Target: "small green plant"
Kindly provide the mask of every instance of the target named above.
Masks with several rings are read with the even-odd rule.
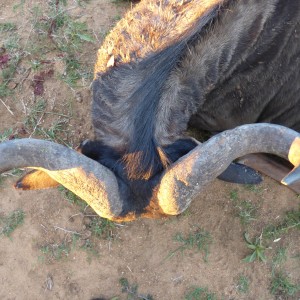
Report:
[[[60,28],[64,25],[68,16],[65,10],[63,1],[53,2],[55,1],[48,1],[48,7],[43,9],[37,5],[33,7],[32,12],[32,16],[33,30],[40,35],[51,35]]]
[[[186,300],[216,300],[217,298],[215,294],[210,292],[209,292],[207,288],[199,287],[194,287],[186,294],[185,299]]]
[[[63,59],[65,64],[65,70],[64,74],[59,77],[67,84],[71,87],[73,88],[78,86],[77,82],[80,80],[90,81],[92,78],[93,74],[90,69],[87,69],[85,65],[80,62],[79,60],[74,57],[74,55],[69,55]]]
[[[167,258],[170,258],[174,256],[177,252],[181,252],[182,254],[185,250],[189,249],[193,249],[196,248],[198,251],[203,252],[204,256],[204,261],[207,262],[207,258],[209,253],[209,247],[212,241],[211,235],[208,232],[201,229],[197,229],[194,233],[187,234],[189,235],[185,237],[180,233],[177,233],[174,238],[174,240],[182,244],[177,248],[169,254]]]
[[[236,190],[232,190],[230,193],[230,198],[234,203],[234,204],[239,200],[238,191],[235,189]]]
[[[111,2],[117,5],[120,4],[126,3],[130,3],[132,1],[130,0],[112,0]]]
[[[113,18],[115,22],[117,22],[121,20],[122,18],[122,16],[121,15],[117,15]]]
[[[11,93],[10,89],[8,87],[8,82],[2,83],[0,81],[0,97],[4,98],[5,97],[9,96]]]
[[[8,37],[4,40],[3,45],[4,49],[10,54],[10,62],[19,62],[21,55],[22,50],[20,44],[20,37],[16,34],[10,35],[12,34],[8,34]]]
[[[279,223],[276,225],[270,225],[263,229],[263,236],[269,239],[275,239],[286,233],[292,229],[300,229],[300,209],[296,210],[294,210],[286,212],[284,219]]]
[[[87,253],[87,259],[90,263],[92,257],[98,257],[99,253],[91,239],[80,239],[80,233],[73,233],[70,238],[65,239],[61,242],[48,244],[41,247],[40,246],[40,250],[42,254],[39,258],[39,261],[44,262],[50,262],[54,260],[59,261],[57,260],[65,259],[69,256],[72,251],[77,250],[81,250]]]
[[[45,100],[41,98],[33,105],[29,113],[26,117],[25,122],[25,127],[29,130],[27,131],[32,131],[32,134],[34,134],[40,124],[40,122],[45,112],[46,106],[46,102]]]
[[[19,9],[22,9],[22,11],[25,3],[25,0],[20,0],[20,2],[19,3],[14,5],[13,7],[13,11],[15,11]]]
[[[14,176],[19,177],[23,174],[23,170],[16,168],[14,169],[13,169],[7,172],[0,174],[0,186],[1,186],[6,178],[10,176]]]
[[[281,272],[273,276],[271,283],[271,293],[276,296],[294,296],[296,292],[298,292],[300,289],[300,285],[293,284],[290,280],[290,278]]]
[[[281,264],[287,260],[287,256],[286,252],[287,252],[286,248],[281,247],[277,249],[275,255],[273,256],[272,263],[272,273],[274,276],[275,269],[279,267]]]
[[[99,217],[93,217],[92,220],[88,226],[89,229],[95,237],[100,238],[111,240],[114,238],[114,234],[113,231],[115,228],[115,224],[111,221],[110,220]]]
[[[96,248],[94,244],[90,239],[86,239],[82,245],[81,244],[80,249],[86,252],[88,256],[87,258],[88,262],[91,262],[93,256],[94,257],[98,257],[99,255],[99,253]]]
[[[10,85],[10,83],[14,77],[15,73],[23,55],[19,43],[19,38],[17,34],[11,34],[11,32],[4,32],[4,34],[1,34],[1,37],[3,45],[2,45],[1,49],[4,49],[4,54],[0,55],[1,60],[0,67],[0,97],[3,98],[8,96],[13,93],[13,89]],[[9,35],[6,37],[2,35]]]
[[[24,171],[24,170],[17,168],[15,168],[11,170],[8,174],[10,174],[10,175],[19,177],[19,176],[23,175]]]
[[[255,217],[257,213],[257,208],[251,201],[245,200],[241,200],[238,195],[238,190],[234,190],[230,192],[230,198],[232,201],[235,209],[239,217],[242,224],[244,225],[248,224],[256,219]]]
[[[5,23],[0,23],[0,33],[3,32],[11,31],[15,31],[17,28],[15,24],[13,23],[7,22]]]
[[[253,192],[257,194],[259,194],[263,192],[263,186],[261,185],[254,184],[256,185],[249,184],[245,184],[247,185],[243,185],[244,188],[249,191]]]
[[[138,285],[136,284],[131,285],[126,278],[121,278],[119,281],[120,284],[122,288],[122,292],[125,293],[127,293],[127,300],[136,300],[140,299],[147,300],[153,300],[153,297],[149,294],[145,295],[141,294],[138,293]]]
[[[3,142],[8,140],[9,136],[11,136],[13,134],[13,130],[11,128],[9,129],[3,131],[5,132],[1,133],[0,134],[0,142]]]
[[[252,221],[256,220],[255,215],[256,217],[257,209],[250,201],[244,200],[245,201],[241,201],[236,207],[237,210],[242,224],[247,224],[251,222]]]
[[[17,33],[17,26],[13,23],[6,22],[0,24],[0,37],[2,42],[0,52],[0,97],[3,98],[12,95],[15,89],[22,87],[23,81],[20,81],[19,70],[29,70],[34,71],[45,68],[41,72],[48,70],[50,65],[45,66],[53,60],[53,55],[64,63],[65,67],[60,74],[54,74],[56,77],[61,79],[73,90],[78,86],[87,86],[90,82],[93,76],[93,64],[84,59],[82,51],[87,44],[91,44],[95,42],[94,35],[84,22],[79,22],[75,17],[70,15],[66,0],[53,1],[51,0],[42,6],[37,4],[30,10],[31,14],[30,20],[32,29],[27,39],[21,39]],[[43,80],[39,80],[38,86],[33,85],[35,95],[43,95]],[[24,10],[23,6],[26,0],[22,0],[13,8]],[[78,5],[82,5],[85,2],[77,0]],[[41,76],[39,73],[33,75],[36,77]],[[49,58],[49,53],[53,54],[51,58]]]
[[[85,7],[86,4],[90,2],[90,0],[76,0],[76,2],[79,6],[84,7]]]
[[[43,55],[47,57],[47,51],[58,52],[58,54],[65,66],[63,73],[57,75],[62,80],[73,89],[78,86],[78,81],[81,80],[84,85],[93,78],[92,65],[85,62],[80,61],[82,54],[82,49],[89,43],[94,43],[95,41],[92,31],[88,29],[86,23],[77,21],[68,14],[68,9],[66,9],[66,1],[48,1],[48,7],[45,9],[38,6],[34,7],[32,14],[32,21],[35,34],[32,38],[36,41],[30,44],[30,49],[26,50],[32,55],[31,61],[34,62],[34,67],[39,67]],[[43,47],[39,46],[43,43]]]
[[[72,115],[67,115],[51,112],[46,111],[47,104],[44,98],[40,98],[31,108],[24,121],[25,126],[27,131],[31,132],[31,136],[36,135],[41,136],[42,138],[69,146],[67,142],[65,142],[65,137],[68,134],[66,128]],[[52,121],[52,124],[48,127],[43,127],[44,122],[47,115],[53,115],[58,118]]]
[[[188,217],[192,215],[192,214],[189,208],[188,208],[180,214],[180,217]]]
[[[22,175],[23,174],[23,170],[19,169],[13,169],[9,171],[2,174],[0,174],[0,188],[3,184],[4,180],[10,176],[16,176],[18,177]]]
[[[0,226],[1,224],[0,230],[0,234],[10,237],[14,230],[18,227],[23,224],[25,215],[23,211],[21,210],[15,210],[7,216],[4,216],[0,217]]]
[[[69,244],[65,242],[63,242],[59,244],[51,244],[45,245],[40,248],[40,250],[43,256],[42,258],[40,257],[41,260],[44,260],[46,257],[48,261],[57,260],[61,260],[61,259],[69,256],[71,250]]]
[[[66,119],[59,119],[53,122],[51,126],[49,128],[39,127],[39,125],[36,129],[36,132],[37,134],[42,136],[46,139],[63,144],[65,144],[66,146],[70,146],[64,140],[61,136],[63,135],[61,134],[66,132],[68,131],[64,128],[67,126],[68,120],[68,119],[64,118]]]
[[[266,262],[265,250],[267,249],[266,247],[262,245],[262,236],[258,237],[255,238],[254,241],[251,241],[247,233],[245,233],[244,236],[248,248],[252,250],[252,253],[243,259],[243,261],[248,262],[252,262],[256,260],[256,259],[260,261]]]
[[[76,195],[75,194],[64,187],[63,186],[59,186],[58,189],[68,201],[69,203],[74,204],[82,208],[83,210],[87,205],[87,203],[82,200]]]
[[[240,275],[238,279],[237,289],[239,293],[247,293],[249,290],[249,279],[245,276],[244,275]]]
[[[62,52],[65,48],[69,53],[69,49],[64,47],[66,47],[66,42],[68,47],[73,47],[74,50],[81,50],[85,42],[89,42],[92,43],[95,41],[93,37],[90,33],[85,23],[79,22],[74,21],[69,18],[68,17],[66,24],[66,28],[64,28],[64,34],[60,35],[64,38],[61,42]]]
[[[86,79],[90,80],[92,77],[92,66],[86,68],[86,64],[79,61],[82,49],[87,43],[94,43],[95,40],[91,32],[87,27],[86,23],[76,21],[68,15],[65,5],[62,1],[57,2],[55,1],[49,1],[49,6],[47,11],[41,10],[39,6],[35,7],[33,17],[34,29],[39,35],[41,39],[50,40],[53,48],[62,53],[62,59],[65,64],[65,72],[59,77],[72,87],[76,87],[78,79]]]

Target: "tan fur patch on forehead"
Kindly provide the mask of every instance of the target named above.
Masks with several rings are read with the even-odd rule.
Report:
[[[151,53],[162,50],[178,39],[190,28],[190,24],[192,24],[202,16],[206,12],[217,5],[221,5],[226,0],[165,0],[155,1],[142,1],[126,14],[126,15],[115,27],[106,38],[102,46],[98,51],[94,72],[96,79],[96,74],[104,72],[108,68],[120,64],[137,61]]]

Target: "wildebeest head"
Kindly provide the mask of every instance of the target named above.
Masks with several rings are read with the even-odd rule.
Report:
[[[98,52],[98,57],[95,69],[95,79],[93,83],[93,124],[95,129],[96,141],[90,141],[82,145],[82,153],[112,170],[117,177],[122,196],[134,202],[136,206],[136,212],[142,211],[152,198],[154,189],[160,179],[162,172],[178,159],[187,153],[198,144],[193,139],[184,137],[182,133],[186,129],[190,114],[196,108],[188,101],[175,103],[165,106],[161,98],[165,83],[167,78],[178,62],[187,45],[193,41],[201,30],[218,14],[218,4],[223,1],[215,0],[203,2],[197,7],[197,1],[192,2],[192,7],[188,0],[181,3],[174,1],[153,2],[149,5],[145,2],[128,14],[107,37]]]

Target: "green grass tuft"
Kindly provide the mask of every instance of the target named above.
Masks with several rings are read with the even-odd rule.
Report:
[[[257,211],[258,211],[257,207],[250,201],[246,200],[242,200],[239,198],[238,191],[234,190],[230,192],[230,198],[233,202],[234,208],[240,220],[243,225],[246,225],[255,220],[256,220]]]
[[[110,221],[110,220],[99,217],[93,217],[91,222],[88,226],[89,229],[95,237],[100,238],[111,240],[114,238],[114,234],[113,232],[115,228],[115,226],[114,222]]]
[[[3,133],[0,133],[0,142],[3,142],[8,140],[9,136],[10,136],[14,133],[13,132],[12,128],[10,128],[6,130],[5,129]]]
[[[1,49],[5,49],[3,54],[7,59],[6,63],[0,64],[0,98],[4,98],[12,94],[13,94],[14,90],[8,84],[13,80],[18,66],[20,62],[22,57],[25,55],[22,51],[20,45],[20,40],[19,36],[15,33],[11,34],[11,31],[3,31],[2,33],[0,29],[1,36],[0,37],[3,43]]]
[[[42,98],[41,98],[31,107],[30,111],[26,117],[25,122],[24,121],[26,129],[30,132],[31,130],[32,132],[32,134],[34,134],[40,124],[40,120],[42,119],[44,112],[45,114],[46,105],[46,101]]]
[[[138,285],[136,284],[129,284],[129,281],[125,278],[120,278],[119,282],[122,288],[122,293],[127,293],[127,300],[135,300],[139,299],[146,300],[153,300],[154,298],[149,294],[144,295],[138,293]]]
[[[257,185],[247,184],[242,186],[248,191],[255,192],[253,193],[259,194],[263,192],[263,186],[261,185]]]
[[[268,239],[274,239],[278,238],[289,231],[293,229],[300,229],[300,209],[296,210],[294,210],[286,212],[284,219],[282,221],[275,225],[270,225],[264,228],[263,232],[263,236]]]
[[[24,220],[25,214],[22,210],[15,210],[7,216],[4,216],[0,217],[0,226],[1,224],[0,230],[0,234],[10,237],[16,228],[23,224]]]
[[[283,263],[287,260],[287,249],[282,247],[281,247],[277,249],[275,254],[274,255],[272,259],[272,274],[274,274],[276,268],[277,268]]]
[[[68,85],[73,88],[78,87],[78,82],[79,80],[90,81],[92,80],[93,74],[91,70],[90,70],[76,58],[72,55],[66,56],[63,60],[65,64],[65,70],[64,74],[60,75],[60,78]]]
[[[99,253],[95,246],[95,245],[90,239],[86,239],[82,245],[81,245],[80,249],[86,252],[88,256],[87,259],[90,263],[93,257],[99,257]]]
[[[295,284],[290,281],[290,278],[281,272],[280,272],[273,277],[271,283],[271,293],[276,296],[278,297],[283,296],[294,296],[296,292],[298,292],[300,289],[300,285]]]
[[[59,186],[58,189],[62,194],[68,201],[69,203],[74,204],[78,206],[83,209],[88,205],[85,201],[81,200],[78,196],[64,187],[63,186]]]
[[[238,279],[237,289],[239,293],[247,293],[249,290],[249,279],[245,276],[244,275],[240,275]]]
[[[169,254],[167,258],[170,258],[174,256],[177,252],[181,252],[182,253],[186,250],[196,249],[204,254],[204,261],[207,262],[207,260],[209,252],[209,247],[212,242],[212,239],[210,233],[201,229],[199,229],[192,233],[188,234],[185,238],[181,233],[177,233],[174,238],[174,240],[182,244],[177,248]]]
[[[207,288],[199,287],[193,287],[190,292],[187,293],[184,299],[187,300],[216,300],[217,298],[215,294],[210,292],[209,292]]]
[[[239,199],[238,192],[235,188],[235,190],[230,191],[230,198],[234,203],[235,204]]]
[[[253,221],[256,220],[257,208],[257,207],[253,205],[250,201],[244,200],[243,199],[235,208],[237,209],[240,220],[243,225],[248,224]]]
[[[19,177],[23,174],[23,170],[19,169],[13,169],[9,171],[2,174],[0,174],[0,187],[2,186],[6,178],[8,178],[10,176],[15,176]]]
[[[69,245],[65,242],[63,242],[59,244],[51,244],[45,245],[40,248],[40,250],[43,256],[39,258],[41,259],[39,260],[44,260],[46,257],[49,261],[56,260],[60,260],[69,256],[71,250]]]
[[[61,242],[56,243],[52,243],[44,245],[39,248],[42,254],[39,258],[38,258],[40,262],[49,262],[62,260],[67,259],[72,251],[77,250],[81,250],[87,253],[87,260],[90,262],[93,257],[98,257],[99,255],[96,247],[93,242],[89,239],[80,239],[80,233],[73,233],[70,238],[65,239]]]
[[[0,33],[10,31],[15,31],[17,28],[15,24],[13,23],[8,22],[4,23],[0,23]]]

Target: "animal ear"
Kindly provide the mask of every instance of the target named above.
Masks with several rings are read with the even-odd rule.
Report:
[[[262,178],[260,174],[255,170],[250,167],[247,166],[239,163],[231,163],[228,167],[222,174],[218,176],[218,179],[228,182],[242,184],[258,184],[262,182]]]
[[[32,170],[17,181],[15,185],[14,185],[16,189],[29,190],[34,190],[50,188],[56,187],[60,184],[59,183],[53,179],[46,173],[40,170]]]

